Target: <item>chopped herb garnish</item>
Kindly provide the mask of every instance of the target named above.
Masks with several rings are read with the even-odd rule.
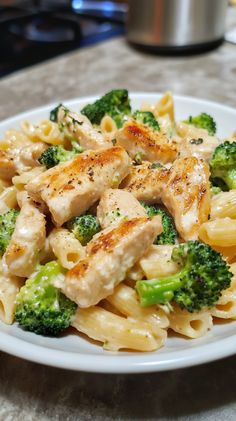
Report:
[[[164,167],[163,166],[163,165],[157,162],[153,162],[155,163],[150,164],[149,168],[152,169],[156,169]]]
[[[142,164],[142,154],[139,152],[135,154],[134,160],[135,164],[139,165]]]
[[[201,138],[197,138],[199,139],[191,139],[190,142],[192,144],[198,145],[203,143],[203,139]]]

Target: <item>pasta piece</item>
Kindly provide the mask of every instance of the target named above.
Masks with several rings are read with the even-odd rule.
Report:
[[[31,143],[30,139],[21,131],[13,129],[10,129],[5,132],[4,140],[1,141],[1,145],[0,149],[17,149],[22,147],[26,145]]]
[[[32,143],[31,141],[26,139],[25,143],[22,139],[17,140],[17,141],[13,138],[10,142],[9,148],[5,150],[0,150],[0,175],[3,179],[10,180],[16,175],[16,173],[20,174],[25,171],[29,171],[30,169],[40,165],[38,161],[39,156],[45,151],[46,147],[45,143],[41,142]]]
[[[5,189],[6,188],[11,186],[11,184],[5,180],[1,179],[0,180],[0,195]]]
[[[8,211],[9,209],[18,207],[17,206],[17,202],[16,195],[17,191],[15,187],[13,186],[5,188],[5,189],[0,195],[0,214],[2,214]]]
[[[45,171],[45,168],[41,166],[40,166],[33,168],[28,171],[26,171],[19,175],[17,175],[12,178],[12,182],[17,189],[20,190],[24,190],[26,184],[27,184],[35,177],[36,177]]]
[[[69,269],[73,268],[81,259],[85,257],[85,248],[81,244],[75,237],[75,236],[66,229],[62,228],[56,228],[49,234],[49,243],[55,256],[57,257],[62,267]]]
[[[11,181],[12,177],[14,176],[16,172],[16,168],[14,162],[14,158],[12,154],[7,150],[5,151],[0,149],[0,178],[6,181]]]
[[[202,224],[199,230],[199,238],[209,245],[225,247],[236,246],[236,220],[226,217],[224,218],[216,218],[215,220],[211,220]]]
[[[139,303],[137,295],[134,289],[128,286],[123,283],[117,286],[113,294],[105,299],[122,314],[128,317],[145,322],[150,323],[154,332],[156,328],[167,328],[169,325],[169,321],[164,311],[156,306],[152,306],[147,308],[142,308]]]
[[[163,346],[167,335],[165,330],[159,328],[158,335],[152,331],[151,326],[147,323],[124,318],[110,312],[98,306],[94,306],[86,309],[78,309],[75,316],[71,324],[80,332],[84,333],[92,339],[102,342],[105,349],[112,351],[116,351],[123,348],[141,351],[153,351]]]
[[[219,300],[216,304],[211,311],[212,316],[219,318],[226,319],[236,319],[236,287],[234,291],[230,290],[226,290],[222,292],[222,295]]]
[[[174,246],[170,245],[152,245],[148,252],[143,256],[139,262],[139,264],[147,279],[152,279],[157,277],[159,278],[168,276],[178,272],[179,268],[177,264],[171,260],[171,256]]]
[[[212,219],[230,217],[228,218],[236,219],[236,190],[231,190],[227,192],[222,192],[218,194],[213,196],[211,200],[211,217]]]
[[[170,328],[176,332],[189,338],[195,339],[200,337],[206,335],[208,331],[212,328],[213,324],[212,317],[209,311],[201,311],[193,313],[189,313],[187,310],[182,310],[176,306],[175,306],[173,311],[170,312],[169,317],[170,324]]]
[[[8,267],[11,274],[23,277],[28,277],[31,275],[39,261],[39,251],[43,248],[45,241],[45,217],[31,202],[26,201],[23,205],[16,221],[15,229],[12,236],[4,256]]]
[[[7,324],[12,324],[14,320],[14,315],[15,303],[16,295],[18,294],[19,290],[23,283],[23,279],[13,275],[10,275],[7,271],[3,271],[3,261],[0,264],[0,320]]]
[[[235,263],[230,266],[230,269],[234,276],[233,276],[230,287],[222,292],[222,294],[220,298],[216,304],[211,311],[212,316],[219,318],[226,319],[236,319],[236,263]]]
[[[56,257],[54,253],[53,252],[50,242],[50,236],[48,237],[46,237],[44,245],[39,254],[39,263],[44,265],[45,264],[53,260],[56,260]]]
[[[209,134],[207,130],[202,128],[196,127],[193,125],[182,122],[177,122],[176,125],[176,129],[179,136],[183,138],[187,138],[198,139],[200,138],[204,140],[207,137],[209,137]]]
[[[170,120],[173,122],[174,122],[174,102],[172,93],[169,91],[167,91],[157,103],[155,106],[154,110],[154,114],[156,117],[161,116],[169,115]]]
[[[105,115],[102,119],[100,125],[101,131],[103,135],[104,136],[108,136],[109,139],[113,139],[117,130],[117,126],[113,118],[108,115]]]
[[[127,280],[125,281],[127,284],[131,283],[133,287],[133,281],[136,281],[144,278],[144,273],[138,261],[127,273]]]
[[[6,138],[2,139],[0,139],[0,150],[4,151],[8,149],[11,145],[10,140]]]
[[[46,120],[41,121],[38,125],[34,125],[26,121],[22,122],[21,126],[24,134],[32,141],[36,142],[41,141],[51,145],[58,145],[63,144],[64,137],[63,136],[59,129],[57,124],[49,120],[44,119]]]

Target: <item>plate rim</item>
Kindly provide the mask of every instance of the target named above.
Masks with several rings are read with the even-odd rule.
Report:
[[[193,101],[199,105],[203,103],[207,106],[213,106],[220,109],[224,109],[226,111],[236,113],[236,109],[231,106],[226,105],[218,102],[206,99],[199,97],[185,95],[173,94],[174,100],[178,100]],[[9,124],[17,118],[22,118],[26,115],[34,114],[48,108],[58,105],[60,101],[59,99],[58,101],[49,102],[43,105],[18,113],[13,116],[0,120],[0,129],[2,125]],[[75,104],[79,101],[92,101],[98,99],[104,93],[100,93],[95,95],[83,96],[75,98],[62,99],[62,103],[66,103]],[[137,92],[130,91],[129,95],[131,98],[135,96],[144,97],[156,98],[157,99],[164,95],[159,92],[155,92],[135,91]]]
[[[94,373],[108,373],[121,374],[157,372],[183,368],[211,362],[230,356],[236,353],[236,333],[228,337],[223,337],[217,340],[191,348],[192,347],[176,350],[174,358],[172,352],[170,355],[166,354],[166,360],[158,359],[158,351],[149,353],[132,353],[129,355],[122,355],[109,352],[109,357],[106,350],[104,354],[91,354],[67,351],[51,348],[33,343],[1,331],[0,326],[0,350],[14,356],[33,362],[59,368]],[[213,101],[192,96],[182,95],[173,95],[174,99],[187,102],[192,102],[228,112],[236,115],[236,109],[230,106]],[[14,120],[29,118],[58,104],[58,100],[38,107],[30,109],[0,121],[0,127],[11,124],[16,124]],[[159,92],[131,91],[129,94],[131,98],[144,99],[159,99],[163,94]],[[88,102],[97,99],[100,95],[96,95],[84,96],[62,100],[63,103],[72,105],[80,102]],[[144,362],[145,356],[149,357]],[[236,321],[232,321],[231,323],[236,323]]]

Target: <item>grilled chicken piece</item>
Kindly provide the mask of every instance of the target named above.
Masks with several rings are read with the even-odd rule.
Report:
[[[120,187],[131,193],[137,200],[147,202],[145,203],[151,204],[160,203],[162,191],[168,179],[169,170],[162,168],[152,168],[152,164],[145,162],[142,165],[132,166],[130,174],[123,180]]]
[[[62,288],[65,295],[74,301],[81,307],[89,307],[96,304],[102,299],[113,293],[115,286],[125,278],[127,272],[134,264],[146,252],[153,242],[157,235],[161,234],[162,228],[161,219],[158,215],[151,219],[146,217],[137,218],[127,221],[121,221],[119,225],[115,227],[110,227],[97,234],[87,246],[87,257],[76,265],[73,269],[69,270],[66,276],[65,283]]]
[[[96,130],[92,125],[88,118],[81,114],[67,110],[65,107],[61,106],[58,112],[58,122],[63,132],[67,137],[71,137],[77,140],[80,145],[86,149],[91,149],[95,150],[112,147],[112,143],[104,138],[100,131]]]
[[[16,226],[4,256],[6,263],[11,274],[23,277],[29,277],[35,269],[39,258],[39,252],[44,246],[46,234],[45,225],[45,217],[31,202],[26,201],[23,205],[16,221]]]
[[[210,194],[209,171],[209,167],[205,160],[194,157],[185,157],[176,160],[170,170],[169,178],[165,187],[162,191],[162,201],[174,218],[176,227],[179,233],[184,240],[196,240],[198,237],[198,231],[201,224],[207,220],[210,213]]]
[[[113,225],[117,225],[122,220],[128,220],[134,218],[143,217],[148,216],[144,208],[132,194],[126,191],[119,189],[109,189],[104,192],[102,196],[99,204],[97,208],[97,216],[100,224],[103,229],[107,227]]]
[[[121,129],[117,131],[116,136],[117,144],[124,147],[132,158],[135,158],[136,154],[140,154],[143,160],[147,160],[151,162],[155,162],[156,161],[164,163],[172,162],[176,158],[177,152],[177,146],[174,141],[169,140],[164,132],[154,131],[146,126],[141,124],[134,120],[128,120]]]
[[[112,187],[116,188],[127,174],[130,172],[130,160],[125,150],[119,146],[99,151],[87,151],[77,156],[72,160],[60,164],[46,171],[35,178],[27,184],[26,189],[35,202],[42,201],[46,203],[52,215],[56,225],[60,226],[74,216],[77,216],[83,213],[95,203],[106,189]]]

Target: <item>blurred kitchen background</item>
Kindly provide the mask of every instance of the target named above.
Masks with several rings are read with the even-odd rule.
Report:
[[[0,0],[0,78],[15,71],[43,61],[56,56],[75,49],[82,48],[125,33],[125,21],[128,5],[125,0],[107,1],[95,0],[93,1],[85,0]],[[147,7],[150,0],[146,0]],[[236,0],[232,0],[232,5]]]

